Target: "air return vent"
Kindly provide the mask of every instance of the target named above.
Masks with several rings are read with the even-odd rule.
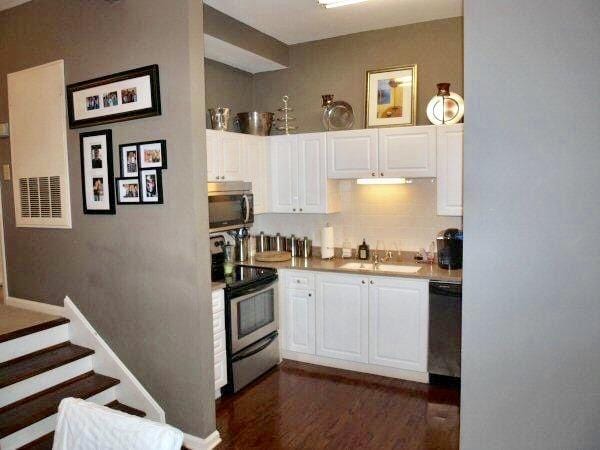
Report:
[[[64,65],[62,60],[14,73],[8,75],[8,89],[11,157],[12,162],[16,225],[20,227],[71,228],[71,221],[67,145],[66,137],[65,94]]]

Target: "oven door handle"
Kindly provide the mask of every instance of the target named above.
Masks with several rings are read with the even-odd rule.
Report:
[[[260,352],[266,348],[278,337],[278,333],[276,331],[270,335],[238,353],[232,357],[232,362],[241,361],[239,360],[245,359],[254,355]]]
[[[233,303],[238,303],[248,298],[275,288],[277,281],[265,285],[264,284],[250,289],[244,289],[244,295],[237,297],[230,298]]]

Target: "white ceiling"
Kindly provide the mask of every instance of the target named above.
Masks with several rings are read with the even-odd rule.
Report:
[[[246,24],[287,44],[292,44],[316,40],[371,30],[452,17],[462,16],[462,0],[370,0],[362,3],[331,9],[326,9],[318,5],[316,0],[203,0],[206,4]]]
[[[31,0],[0,0],[0,10],[3,10],[11,8],[20,4],[27,2]]]

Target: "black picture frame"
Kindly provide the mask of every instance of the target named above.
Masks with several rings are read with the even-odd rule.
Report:
[[[141,204],[148,205],[152,204],[156,205],[160,204],[160,205],[164,204],[162,170],[157,168],[150,168],[148,169],[140,169],[139,172],[140,194],[140,200]],[[144,176],[145,176],[147,172],[156,172],[156,179],[157,201],[150,201],[144,200],[145,184]]]
[[[140,178],[138,177],[133,178],[129,177],[119,177],[115,179],[116,201],[117,205],[138,205],[142,203],[141,199],[141,195]],[[137,201],[121,201],[120,181],[136,181],[138,184],[138,194]]]
[[[140,171],[139,162],[139,148],[137,143],[130,143],[126,144],[120,144],[119,147],[120,174],[120,178],[135,178],[139,177],[139,169]],[[135,147],[136,157],[137,171],[133,172],[129,172],[127,169],[125,159],[126,161],[125,152],[133,151],[131,149],[131,147]]]
[[[131,145],[137,145],[138,151],[138,170],[151,169],[168,169],[167,158],[167,147],[166,140],[162,139],[163,140],[156,140],[140,142]],[[142,159],[143,156],[142,147],[147,145],[151,145],[154,144],[159,144],[161,148],[161,166],[144,166],[144,163]]]
[[[84,214],[101,214],[112,215],[116,214],[115,199],[115,192],[113,164],[112,132],[110,129],[102,130],[80,133],[80,153],[81,175],[83,210]],[[91,209],[87,203],[87,197],[86,186],[89,180],[93,182],[94,174],[95,173],[86,173],[85,161],[90,155],[84,146],[85,139],[90,137],[105,136],[106,142],[106,179],[103,184],[108,190],[109,207],[106,209]]]
[[[67,101],[69,121],[69,127],[72,129],[92,126],[137,119],[161,115],[160,83],[159,80],[159,66],[155,64],[96,78],[68,85],[66,89],[67,93]],[[149,75],[150,79],[150,85],[151,105],[152,106],[130,111],[110,113],[95,117],[83,119],[76,119],[75,114],[74,100],[73,97],[75,93],[83,90],[100,87],[108,84]],[[97,101],[99,104],[99,97]]]

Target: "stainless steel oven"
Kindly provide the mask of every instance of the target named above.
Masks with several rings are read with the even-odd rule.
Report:
[[[226,289],[226,323],[228,342],[228,377],[229,383],[226,390],[230,392],[236,392],[265,372],[279,363],[278,318],[279,310],[278,297],[277,276],[275,272],[270,276],[252,283]]]
[[[250,226],[254,220],[254,204],[252,190],[252,186],[250,182],[235,181],[233,182],[208,182],[209,219],[209,226],[210,232],[216,232],[230,230]]]

